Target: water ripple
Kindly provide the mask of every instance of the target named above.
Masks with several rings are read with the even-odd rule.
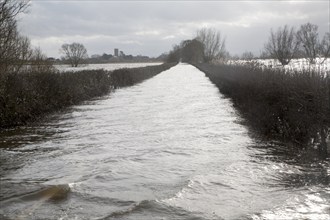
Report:
[[[1,189],[0,198],[17,197],[39,184],[47,185],[69,184],[72,191],[66,199],[60,202],[43,204],[41,208],[34,208],[30,217],[37,219],[238,219],[256,219],[297,218],[326,219],[329,201],[329,164],[325,164],[309,166],[290,159],[290,153],[285,146],[278,143],[265,143],[252,137],[233,107],[229,99],[224,98],[204,74],[192,66],[184,64],[180,64],[138,85],[118,90],[108,96],[93,100],[54,115],[40,123],[29,126],[0,132],[0,165]],[[13,218],[23,210],[37,205],[20,201],[1,207],[0,214]]]

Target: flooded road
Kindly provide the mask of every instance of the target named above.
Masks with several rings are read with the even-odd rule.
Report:
[[[169,219],[330,219],[330,162],[315,162],[303,163],[295,161],[280,143],[264,143],[254,137],[242,123],[242,119],[234,109],[229,99],[225,99],[204,74],[191,65],[179,64],[178,65],[138,85],[117,90],[109,95],[71,108],[65,112],[54,114],[40,123],[29,126],[7,130],[0,133],[0,154],[1,200],[0,217],[12,219]]]

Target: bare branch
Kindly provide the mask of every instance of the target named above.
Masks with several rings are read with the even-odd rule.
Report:
[[[307,24],[302,25],[297,33],[297,39],[300,43],[304,52],[304,56],[309,60],[309,63],[314,64],[316,60],[316,58],[319,54],[319,46],[320,44],[317,29],[318,31],[318,26],[310,23],[305,23]]]
[[[16,18],[18,14],[23,12],[27,9],[29,1],[19,0],[1,0],[0,3],[0,70],[7,70],[10,68],[18,69],[22,62],[27,56],[27,50],[30,49],[30,42],[26,39],[20,36],[17,30],[17,25]]]
[[[290,28],[286,25],[282,28],[278,28],[277,32],[273,32],[273,30],[271,30],[271,34],[268,41],[265,45],[265,50],[274,58],[278,59],[281,63],[283,66],[288,64],[295,55],[298,50],[299,46],[299,41],[297,41],[295,31],[294,33],[294,28]]]
[[[330,57],[330,32],[326,32],[324,36],[322,42],[319,46],[320,53],[321,57],[323,57],[324,58],[322,62],[323,64],[325,60]]]
[[[66,60],[67,59],[69,61],[72,67],[77,67],[84,59],[88,58],[87,51],[83,44],[77,43],[73,43],[71,44],[63,44],[61,48],[61,51],[64,55]]]
[[[205,60],[206,62],[210,62],[217,59],[224,58],[225,54],[226,54],[225,45],[225,38],[223,38],[220,32],[214,29],[208,28],[203,28],[199,30],[198,29],[196,39],[203,43],[204,47],[204,52]]]

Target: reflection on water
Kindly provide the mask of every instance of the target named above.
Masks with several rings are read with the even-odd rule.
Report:
[[[266,143],[251,137],[232,107],[230,100],[224,98],[202,73],[190,65],[180,64],[139,85],[118,90],[108,96],[73,107],[66,111],[51,116],[38,124],[2,131],[0,135],[0,174],[1,180],[0,205],[0,217],[7,218],[46,219],[329,219],[330,189],[329,183],[330,167],[329,162],[308,161],[298,156],[301,152],[290,150],[283,144],[272,142]],[[53,194],[65,195],[59,200],[51,200]],[[69,190],[57,191],[57,186],[68,186]]]

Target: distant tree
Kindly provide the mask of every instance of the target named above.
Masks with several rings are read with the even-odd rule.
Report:
[[[323,63],[326,59],[330,57],[330,32],[326,32],[324,36],[322,41],[319,47],[320,52],[320,56],[324,58],[322,62]]]
[[[289,28],[286,24],[282,29],[281,27],[275,32],[274,33],[271,29],[271,34],[268,41],[265,45],[265,50],[269,53],[271,57],[278,59],[283,66],[289,64],[291,60],[295,55],[299,47],[299,41],[297,41],[296,36],[294,29],[295,28]]]
[[[241,59],[246,60],[251,60],[255,58],[253,57],[255,57],[253,53],[249,51],[245,51],[241,56]]]
[[[168,63],[177,62],[179,62],[181,58],[181,49],[180,45],[173,45],[173,46],[172,50],[169,53],[166,60]]]
[[[108,60],[112,58],[113,56],[110,54],[102,53],[104,54],[100,57],[104,60]]]
[[[320,51],[321,47],[320,46],[320,42],[318,34],[318,26],[310,23],[308,23],[301,25],[301,26],[297,33],[297,39],[302,47],[302,51],[305,53],[303,54],[309,61],[309,63],[314,64],[316,59],[319,54],[320,56]]]
[[[32,50],[31,55],[29,62],[30,64],[30,68],[32,72],[37,72],[41,73],[50,72],[54,70],[54,68],[53,64],[55,60],[54,58],[49,58],[44,54],[40,48],[34,48],[36,49]]]
[[[229,58],[232,60],[238,61],[240,58],[237,54],[233,55]]]
[[[203,62],[204,58],[204,45],[199,41],[195,39],[191,40],[186,40],[181,42],[181,58],[182,62],[187,62],[198,63]]]
[[[125,57],[124,58],[128,60],[133,60],[134,58],[134,56],[130,54],[131,55],[125,55]]]
[[[225,58],[226,51],[225,48],[225,39],[221,34],[220,32],[214,29],[210,28],[202,28],[197,31],[197,35],[196,39],[203,43],[204,47],[204,58],[205,62],[210,62],[218,59]]]
[[[12,51],[11,55],[11,59],[10,59],[6,61],[10,64],[11,70],[12,71],[19,71],[23,66],[29,62],[33,54],[33,49],[32,49],[30,41],[28,37],[22,36],[17,33],[16,39],[14,39],[13,46],[12,50],[16,49],[16,51]]]
[[[167,61],[168,53],[163,53],[157,57],[156,60],[159,61]]]
[[[180,62],[178,61],[193,63],[199,63],[204,61],[204,46],[199,40],[195,39],[191,40],[184,40],[178,45],[174,45],[172,50],[171,50],[167,56],[166,61],[169,62]]]
[[[92,59],[98,59],[102,56],[98,54],[94,54],[89,57]]]
[[[83,44],[77,43],[73,43],[71,44],[63,44],[61,48],[61,52],[65,55],[65,59],[67,59],[70,63],[72,67],[76,67],[80,64],[86,59],[88,58],[87,50],[86,49]]]
[[[4,71],[8,71],[9,70],[14,71],[18,71],[22,65],[22,61],[25,61],[31,55],[30,42],[27,38],[20,35],[17,29],[17,21],[16,19],[17,15],[23,12],[27,9],[28,5],[28,1],[5,0],[1,0],[0,3],[0,69]]]
[[[270,55],[268,51],[266,50],[261,50],[260,53],[259,58],[262,59],[269,59],[270,57]]]

